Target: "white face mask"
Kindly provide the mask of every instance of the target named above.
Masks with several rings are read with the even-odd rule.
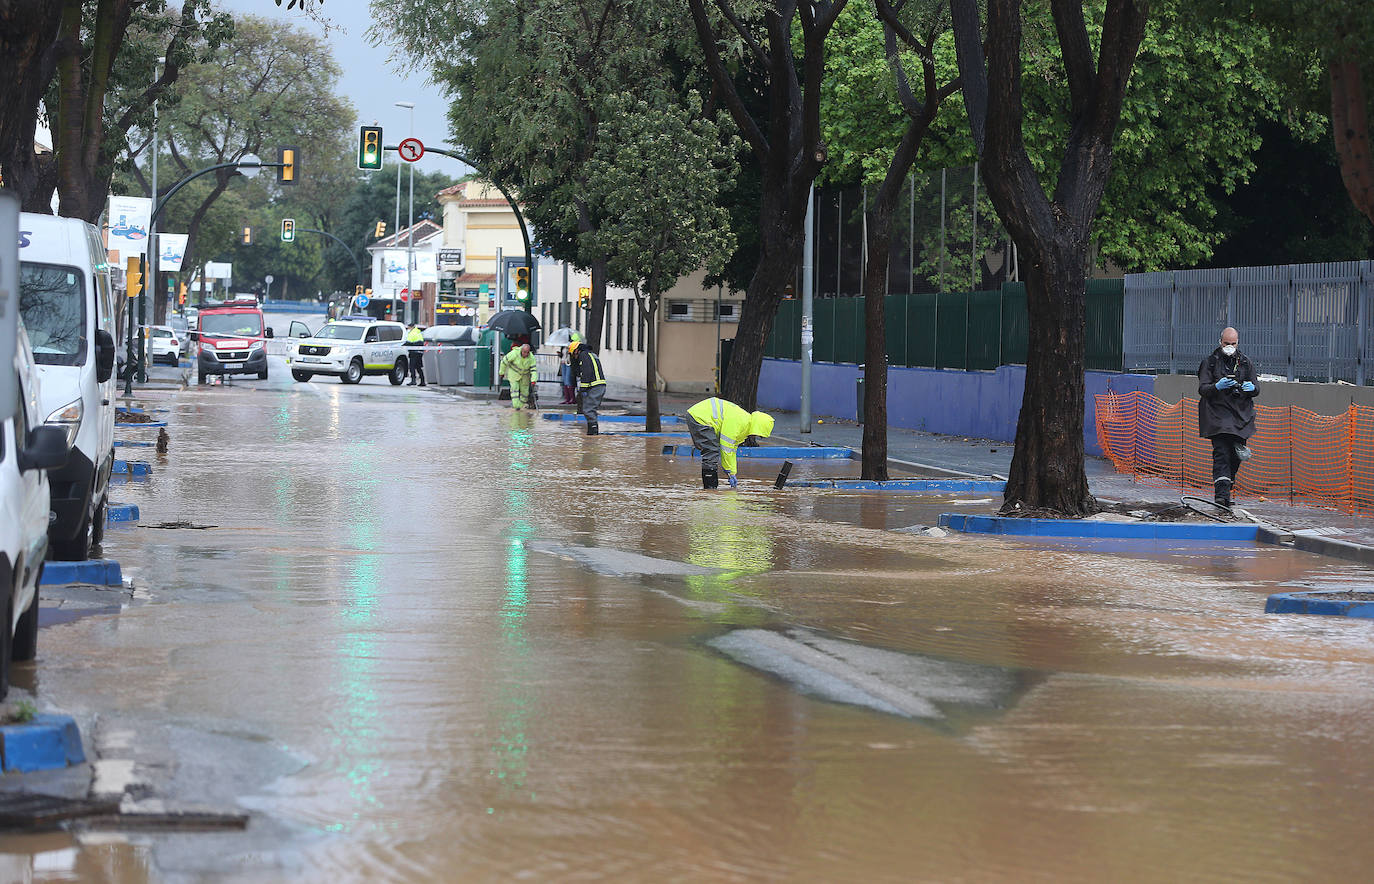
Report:
[[[1225,344],[1221,346],[1221,350],[1224,355],[1228,357],[1235,355],[1237,349],[1237,345]]]

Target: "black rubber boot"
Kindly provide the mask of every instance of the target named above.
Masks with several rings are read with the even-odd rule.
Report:
[[[702,486],[704,490],[718,489],[718,470],[703,466],[702,471]]]
[[[1231,496],[1231,483],[1226,481],[1215,482],[1214,499],[1215,504],[1229,509],[1232,505]]]
[[[592,436],[599,435],[598,419],[594,417],[587,417],[587,435]]]

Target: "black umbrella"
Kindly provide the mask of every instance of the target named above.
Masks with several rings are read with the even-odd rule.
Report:
[[[488,327],[494,329],[511,338],[531,335],[535,331],[542,327],[533,314],[520,310],[503,310],[493,315],[488,322]]]

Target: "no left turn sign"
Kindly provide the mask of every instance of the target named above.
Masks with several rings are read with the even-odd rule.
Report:
[[[398,144],[397,151],[402,160],[409,162],[415,162],[422,158],[424,151],[424,147],[422,143],[419,139],[411,137],[403,140]]]

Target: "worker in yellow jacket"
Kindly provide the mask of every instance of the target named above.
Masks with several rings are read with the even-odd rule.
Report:
[[[697,403],[688,409],[687,424],[695,447],[702,452],[702,475],[703,489],[718,488],[719,470],[723,468],[731,489],[738,486],[736,471],[736,451],[752,436],[763,438],[771,435],[774,427],[774,417],[763,412],[749,412],[727,400],[713,397]]]
[[[523,343],[518,349],[514,348],[501,360],[500,369],[510,384],[512,405],[516,411],[532,404],[531,390],[537,373],[537,361],[528,343]]]

